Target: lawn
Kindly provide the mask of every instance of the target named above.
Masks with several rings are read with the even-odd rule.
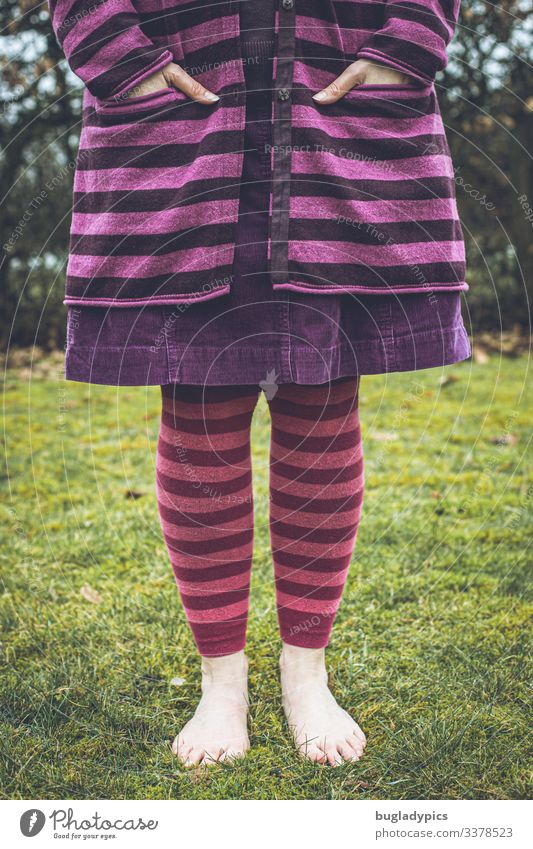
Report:
[[[533,512],[531,370],[526,356],[503,359],[493,353],[488,362],[464,363],[446,370],[363,378],[361,392],[367,489],[357,547],[329,652],[331,683],[338,700],[357,717],[369,740],[363,761],[334,770],[301,761],[293,751],[281,709],[276,663],[279,651],[266,519],[269,420],[265,403],[260,403],[254,422],[254,465],[257,527],[249,636],[251,667],[251,753],[238,764],[188,771],[179,766],[170,752],[171,739],[190,715],[199,696],[199,669],[161,537],[154,495],[153,474],[159,410],[159,389],[116,389],[63,382],[56,359],[6,373],[5,453],[2,470],[1,725],[2,798],[293,799],[395,799],[522,798],[528,795],[528,657],[530,604],[528,598]]]

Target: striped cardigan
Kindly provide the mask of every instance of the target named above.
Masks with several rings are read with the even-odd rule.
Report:
[[[454,195],[454,176],[433,82],[436,73],[444,67],[460,0],[280,0],[276,18],[276,57],[274,62],[272,172],[269,238],[270,270],[274,287],[315,293],[338,292],[378,293],[465,289],[464,246]],[[66,303],[119,306],[189,302],[220,296],[231,287],[243,155],[245,88],[240,46],[239,3],[201,0],[50,0],[54,29],[71,66],[85,84],[80,148],[76,167]],[[311,97],[357,58],[369,58],[409,75],[410,85],[361,85],[333,106],[317,105]],[[199,105],[174,88],[128,99],[125,93],[173,59],[221,98],[212,106]]]

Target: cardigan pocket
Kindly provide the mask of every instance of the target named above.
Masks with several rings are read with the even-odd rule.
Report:
[[[422,115],[435,110],[436,102],[436,97],[433,85],[422,86],[418,84],[361,84],[348,91],[333,107],[366,102],[368,105],[366,110],[370,113],[372,102],[378,108],[389,105],[389,107],[400,106],[411,107],[415,113]],[[327,109],[332,107],[322,107]]]
[[[381,92],[385,94],[389,92],[393,94],[396,93],[402,94],[403,93],[420,92],[422,87],[418,84],[411,83],[391,84],[376,84],[364,83],[356,86],[349,90],[344,97],[359,93],[366,91],[373,91],[378,94]]]
[[[356,180],[376,181],[379,188],[379,181],[402,179],[416,180],[439,175],[450,180],[453,175],[446,136],[435,92],[434,86],[365,84],[351,90],[335,104],[316,108],[319,115],[317,124],[329,136],[329,144],[326,148],[327,171]]]
[[[464,247],[455,200],[453,170],[434,86],[401,85],[365,85],[354,88],[335,104],[321,106],[313,101],[310,93],[301,92],[296,108],[292,135],[288,278],[307,288],[315,287],[326,291],[411,292],[426,287],[464,289]]]
[[[95,111],[101,114],[116,115],[125,115],[134,113],[138,110],[142,111],[160,107],[172,101],[185,101],[190,99],[184,93],[174,87],[169,86],[144,95],[132,97],[128,97],[124,95],[106,99],[99,99],[95,98],[94,103]]]
[[[67,287],[67,303],[91,302],[131,305],[144,301],[160,303],[216,297],[228,290],[233,258],[234,232],[238,216],[238,196],[233,198],[229,190],[237,181],[227,166],[236,144],[228,128],[228,111],[218,103],[210,105],[199,104],[173,87],[121,102],[100,100],[88,105],[81,137],[74,187],[75,193]],[[240,166],[237,155],[234,170]],[[222,144],[226,155],[219,155]]]

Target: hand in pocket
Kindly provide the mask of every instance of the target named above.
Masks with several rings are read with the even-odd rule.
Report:
[[[354,62],[338,77],[323,90],[313,95],[313,99],[321,104],[328,105],[338,101],[351,90],[362,84],[369,85],[405,85],[412,81],[409,76],[387,66],[361,59]]]
[[[134,88],[127,92],[127,98],[140,97],[148,94],[152,94],[169,87],[174,87],[181,91],[194,101],[203,104],[210,105],[219,100],[218,96],[205,88],[202,84],[192,77],[178,64],[171,62],[166,66],[145,79]]]

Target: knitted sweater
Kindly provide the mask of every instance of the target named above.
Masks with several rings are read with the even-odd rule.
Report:
[[[269,248],[270,271],[274,287],[309,292],[412,292],[465,289],[464,245],[455,202],[453,171],[433,81],[446,62],[446,51],[458,14],[459,0],[281,0],[276,15],[276,36],[272,106],[273,132]],[[71,66],[85,83],[82,128],[74,188],[71,246],[67,272],[67,302],[118,306],[196,301],[225,294],[231,285],[243,152],[245,94],[238,3],[176,0],[51,0],[53,25]],[[368,58],[402,71],[412,79],[409,85],[360,85],[334,105],[320,106],[311,97],[357,58]],[[173,88],[127,100],[124,94],[173,59],[220,97],[219,103],[204,107]]]

